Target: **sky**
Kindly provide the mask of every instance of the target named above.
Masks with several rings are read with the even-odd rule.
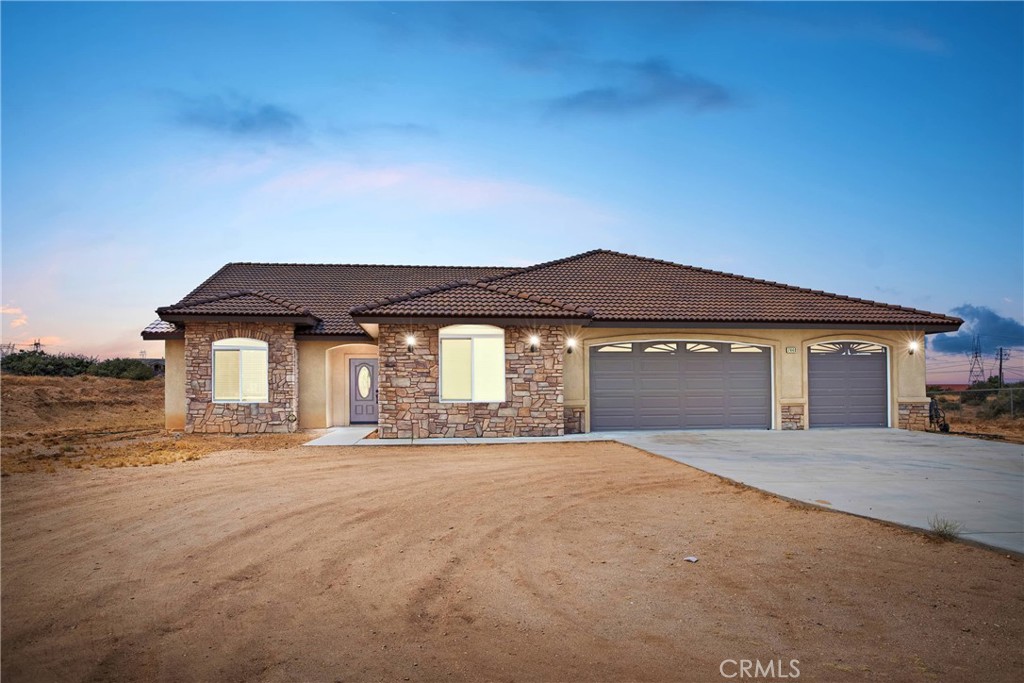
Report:
[[[1010,348],[1006,379],[1024,379],[1024,9],[1022,3],[38,3],[2,2],[2,339],[21,346],[39,338],[48,352],[159,357],[163,344],[138,337],[158,306],[172,304],[228,261],[524,265],[604,248],[958,316],[968,321],[959,334],[929,336],[929,382],[964,382],[975,333],[988,371],[999,347]]]

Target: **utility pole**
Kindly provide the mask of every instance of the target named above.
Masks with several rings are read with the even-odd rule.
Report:
[[[32,344],[34,352],[41,352],[42,345],[41,340],[37,338]]]
[[[984,382],[987,378],[985,375],[981,351],[980,338],[976,333],[973,338],[973,349],[971,355],[971,361],[968,384],[973,385],[978,382]]]
[[[1003,361],[1009,359],[1009,349],[1005,349],[1004,347],[999,347],[997,354],[998,366],[999,387],[1001,388],[1004,386]]]

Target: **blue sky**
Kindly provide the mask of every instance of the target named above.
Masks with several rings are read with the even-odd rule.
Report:
[[[2,3],[3,339],[20,344],[41,337],[49,350],[106,355],[161,351],[137,336],[157,306],[174,302],[226,261],[527,264],[601,247],[962,316],[981,334],[989,357],[995,346],[1016,346],[1009,368],[1024,378],[1024,41],[1021,3],[567,4],[227,3]],[[965,369],[969,333],[941,340],[932,356],[932,379],[952,381]]]

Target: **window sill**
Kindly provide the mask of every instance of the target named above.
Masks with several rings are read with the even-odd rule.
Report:
[[[464,405],[473,404],[481,405],[492,404],[504,404],[508,400],[504,398],[500,400],[484,400],[480,401],[472,400],[462,400],[442,399],[438,399],[438,403],[449,404],[466,404]]]
[[[210,402],[215,404],[232,405],[269,405],[269,400],[258,401],[224,400],[213,400]]]

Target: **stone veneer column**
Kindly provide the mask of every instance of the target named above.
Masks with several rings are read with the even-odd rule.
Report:
[[[781,430],[802,430],[805,428],[803,418],[804,418],[805,408],[803,404],[783,404],[781,407]]]
[[[294,325],[286,323],[238,323],[190,322],[185,324],[186,433],[243,433],[292,432],[297,429],[298,397],[297,347],[294,337]],[[267,342],[269,356],[268,403],[212,403],[212,345],[215,341],[234,337],[252,338]]]
[[[564,434],[578,434],[583,432],[583,428],[585,408],[581,407],[566,407],[564,411],[565,417],[565,423]]]
[[[506,401],[499,403],[441,403],[439,397],[438,325],[397,325],[381,324],[378,337],[379,373],[379,438],[547,436],[564,434],[563,351],[565,336],[562,328],[548,325],[505,328],[506,384]],[[541,339],[538,351],[530,352],[528,341],[532,334]],[[410,352],[407,348],[406,337],[411,334],[416,335],[417,343]]]
[[[900,402],[898,405],[898,428],[903,429],[922,431],[927,430],[929,423],[929,402]]]

